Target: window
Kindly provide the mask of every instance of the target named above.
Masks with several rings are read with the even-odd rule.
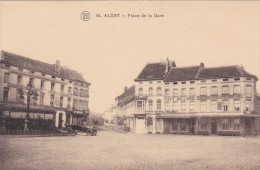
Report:
[[[204,121],[203,124],[202,122],[200,128],[202,131],[206,131],[207,129],[207,125]]]
[[[50,106],[53,107],[54,105],[54,95],[51,95],[50,100]]]
[[[228,130],[228,120],[227,119],[223,119],[222,122],[222,130]]]
[[[241,79],[239,78],[234,78],[235,81],[239,81]]]
[[[4,91],[3,98],[4,101],[8,101],[9,89],[8,87],[4,87]]]
[[[85,101],[84,104],[84,110],[88,109],[88,101]]]
[[[180,125],[180,130],[182,131],[186,131],[186,124],[185,120],[181,120]]]
[[[175,120],[171,121],[173,122],[172,126],[173,124],[172,129],[174,131],[178,131],[178,122]]]
[[[5,73],[4,76],[4,82],[7,83],[9,82],[9,76],[10,74],[9,73]]]
[[[161,81],[157,81],[157,83],[161,83]]]
[[[42,72],[42,76],[45,76],[44,72],[43,74]]]
[[[239,131],[240,129],[240,119],[234,119],[234,130]]]
[[[195,82],[194,81],[190,81],[190,84],[194,84]]]
[[[211,111],[217,111],[217,101],[211,101]]]
[[[78,101],[75,99],[73,99],[73,108],[76,110],[78,110]]]
[[[80,96],[83,97],[84,97],[84,90],[82,89],[80,89]]]
[[[85,90],[85,97],[88,97],[88,90]]]
[[[170,95],[170,90],[169,89],[165,89],[165,95],[168,96]]]
[[[61,85],[60,91],[63,92],[64,92],[64,85]]]
[[[246,78],[246,80],[251,80],[251,78]]]
[[[207,91],[206,87],[201,87],[200,90],[200,95],[207,95]]]
[[[143,101],[137,101],[136,104],[138,112],[139,111],[143,110]]]
[[[33,87],[34,87],[34,78],[30,78],[29,80],[29,84]]]
[[[224,101],[223,104],[223,111],[226,112],[228,111],[228,101]]]
[[[195,95],[195,88],[190,88],[190,94],[191,96]]]
[[[205,83],[207,81],[205,80],[201,80],[201,83]]]
[[[161,95],[161,87],[157,87],[157,95]]]
[[[64,107],[63,106],[63,97],[60,97],[60,108]]]
[[[67,101],[67,108],[70,108],[71,98],[68,98]]]
[[[240,85],[235,85],[234,88],[234,94],[241,94],[241,89]]]
[[[153,95],[153,88],[151,87],[149,87],[149,95]]]
[[[172,110],[176,112],[177,112],[178,108],[178,104],[177,101],[173,101],[173,109]]]
[[[68,87],[68,93],[71,93],[72,89],[72,87]]]
[[[241,100],[234,100],[234,110],[236,111],[240,111],[240,106],[241,108],[240,104],[241,106],[240,101]]]
[[[5,68],[10,68],[10,65],[6,64],[5,63]]]
[[[247,99],[246,102],[245,108],[246,106],[245,110],[248,111],[252,110],[250,109],[251,107],[250,108],[251,102],[252,101]]]
[[[161,110],[161,100],[159,98],[157,101],[157,110]]]
[[[153,106],[153,101],[151,100],[149,100],[148,103],[148,110],[151,111],[154,109],[152,108]]]
[[[150,81],[149,84],[152,84],[154,82]]]
[[[229,87],[227,86],[223,86],[222,89],[222,95],[228,95],[229,93]]]
[[[139,88],[138,94],[141,96],[142,94],[143,96],[143,88]]]
[[[213,86],[212,88],[211,86],[211,95],[218,95],[218,90],[217,86]]]
[[[73,95],[78,96],[78,88],[75,87],[73,93]]]
[[[51,85],[51,91],[54,91],[55,83],[52,82]]]
[[[44,95],[46,94],[42,93],[40,95],[40,105],[43,105],[44,103]]]
[[[20,85],[22,84],[22,76],[18,75],[17,80],[17,84]]]
[[[186,102],[186,101],[181,101],[181,112],[186,112],[186,107],[187,109]]]
[[[186,88],[182,88],[181,91],[181,96],[186,96]]]
[[[190,101],[189,104],[189,111],[191,112],[195,112],[195,102],[194,101]]]
[[[213,82],[217,82],[217,80],[215,79],[213,80],[211,81]]]
[[[165,110],[169,111],[170,110],[170,106],[169,102],[165,102]]]
[[[177,85],[179,83],[177,82],[173,82],[174,85]]]
[[[223,79],[223,81],[228,81],[228,79]]]
[[[79,110],[82,110],[83,108],[83,101],[81,99],[79,102]]]
[[[173,96],[178,96],[178,89],[173,89]]]
[[[251,85],[247,85],[246,88],[246,97],[252,97],[252,89]]]
[[[45,81],[43,80],[41,80],[41,88],[44,88]]]
[[[205,101],[201,101],[200,104],[200,108],[201,112],[206,112],[207,110],[207,102]]]
[[[182,84],[186,84],[186,82],[182,82]]]

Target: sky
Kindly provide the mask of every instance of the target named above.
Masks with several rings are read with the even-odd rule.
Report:
[[[62,66],[66,66],[83,74],[85,79],[91,83],[89,105],[91,111],[101,113],[108,109],[114,103],[114,98],[122,93],[125,86],[131,87],[135,79],[148,62],[160,62],[168,58],[175,61],[178,67],[198,65],[202,62],[208,67],[232,65],[241,65],[249,72],[260,78],[260,2],[251,1],[247,2],[243,1],[228,2],[220,1],[209,2],[201,1],[185,1],[163,2],[153,1],[118,2],[114,1],[84,2],[80,1],[74,2],[56,2],[52,1],[44,2],[6,2],[0,1],[0,49],[25,56],[48,63],[54,64],[56,60],[60,61]],[[90,12],[91,18],[87,21],[81,20],[81,14],[84,10]],[[119,14],[121,17],[104,17],[106,14]],[[146,15],[146,17],[128,17],[128,14],[137,15]],[[154,14],[165,16],[163,17],[154,17]],[[99,13],[102,17],[95,17]],[[260,89],[259,82],[256,87]]]

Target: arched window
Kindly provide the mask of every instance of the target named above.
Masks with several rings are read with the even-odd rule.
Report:
[[[161,110],[161,100],[159,98],[157,101],[157,110]]]
[[[153,88],[151,87],[149,87],[149,95],[153,95]]]
[[[143,88],[139,88],[139,95],[143,95]]]
[[[162,94],[161,91],[161,87],[157,87],[157,95],[161,95]]]
[[[148,110],[151,111],[153,110],[153,102],[154,101],[150,100],[148,102]]]

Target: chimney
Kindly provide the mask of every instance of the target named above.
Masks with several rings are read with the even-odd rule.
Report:
[[[166,62],[166,66],[165,73],[168,73],[169,69],[169,59],[167,57]]]
[[[60,61],[56,60],[55,69],[55,73],[58,74],[59,74],[60,66]]]
[[[200,63],[200,67],[203,68],[204,68],[204,63]]]
[[[127,89],[127,85],[126,87],[125,85],[124,92],[126,92],[128,88]]]

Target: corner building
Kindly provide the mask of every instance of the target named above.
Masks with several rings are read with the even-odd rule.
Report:
[[[135,80],[135,108],[133,113],[135,133],[166,133],[189,134],[196,134],[207,135],[211,134],[222,135],[255,135],[259,134],[260,128],[260,114],[256,107],[260,104],[256,92],[256,83],[259,79],[254,75],[248,73],[243,67],[239,66],[204,67],[203,63],[197,66],[181,67],[176,67],[176,62],[167,60],[166,62],[156,63],[148,63]]]
[[[83,77],[83,76],[76,71],[60,65],[59,60],[54,64],[50,64],[19,55],[4,51],[1,52],[0,69],[0,116],[4,119],[8,120],[11,130],[24,129],[24,122],[27,112],[29,113],[31,123],[36,122],[40,118],[48,122],[52,122],[57,127],[65,127],[65,123],[72,124],[81,124],[83,120],[89,113],[89,106],[88,108],[89,97],[88,93],[90,84]],[[22,87],[26,92],[26,85],[31,84],[33,89],[37,90],[39,95],[37,101],[31,101],[29,111],[26,109],[27,101],[25,97],[24,101],[20,99],[17,89]]]

